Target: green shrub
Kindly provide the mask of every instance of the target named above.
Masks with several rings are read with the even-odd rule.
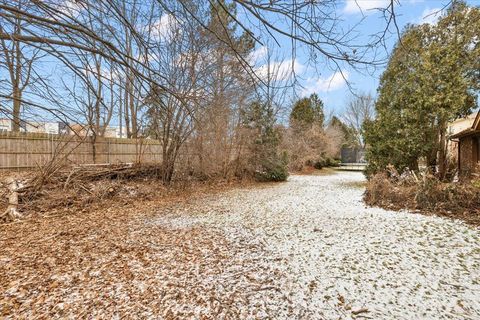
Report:
[[[313,161],[313,167],[316,169],[320,170],[325,167],[337,167],[340,165],[340,161],[334,159],[329,157],[325,158],[323,158],[315,161],[314,163]],[[307,165],[312,165],[309,163],[307,163]]]
[[[316,169],[321,170],[324,166],[324,162],[322,161],[317,161],[315,162],[313,167]]]
[[[273,159],[264,161],[262,165],[262,171],[257,171],[255,176],[257,180],[262,182],[273,181],[277,182],[284,181],[288,178],[288,169],[287,165],[288,163],[288,159],[286,151],[279,156],[277,156]]]
[[[336,167],[340,166],[340,161],[336,159],[332,158],[331,159],[330,157],[326,159],[326,166],[331,167]]]
[[[288,177],[288,171],[285,167],[281,166],[275,166],[263,172],[258,172],[256,176],[257,181],[266,182],[270,181],[275,182],[285,181]]]

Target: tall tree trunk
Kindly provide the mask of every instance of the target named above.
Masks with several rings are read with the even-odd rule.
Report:
[[[20,131],[20,120],[21,122],[20,115],[21,105],[22,91],[21,87],[22,67],[22,55],[20,43],[17,41],[14,42],[15,57],[15,61],[16,65],[15,66],[14,77],[14,81],[12,81],[13,88],[12,92],[13,96],[13,114],[12,112],[13,120],[13,131],[16,132]],[[17,34],[20,34],[21,30],[20,20],[17,20],[16,31]]]
[[[446,121],[442,120],[440,125],[439,144],[439,154],[438,159],[439,169],[438,173],[439,179],[443,180],[445,178],[446,172],[447,161],[446,156]]]
[[[132,92],[130,92],[129,106],[130,110],[131,128],[131,134],[132,138],[137,138],[138,134],[137,121],[137,114],[135,108],[135,104],[133,90],[133,85],[131,85],[131,88]]]
[[[165,185],[169,185],[170,184],[173,177],[175,162],[176,156],[175,151],[172,150],[172,146],[169,146],[167,151],[162,154],[164,154],[164,158],[162,161],[162,181]]]
[[[20,130],[21,119],[20,118],[21,104],[22,94],[20,90],[17,85],[14,85],[13,92],[13,108],[12,117],[13,122],[12,131],[17,132],[21,131]]]
[[[92,159],[94,164],[97,163],[97,152],[96,148],[97,136],[95,132],[93,132],[93,134],[91,138],[92,150]]]
[[[126,130],[127,138],[131,138],[130,125],[130,119],[128,109],[129,97],[128,80],[126,80],[125,88],[125,92],[124,107],[125,128]]]

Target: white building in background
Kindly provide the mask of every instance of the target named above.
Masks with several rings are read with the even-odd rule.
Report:
[[[20,125],[20,132],[35,133],[60,134],[68,134],[73,135],[77,134],[80,136],[90,136],[92,133],[83,124],[68,124],[61,122],[52,122],[30,121],[23,121]],[[105,131],[105,137],[114,138],[127,138],[127,131],[124,126],[120,132],[120,126],[108,126]],[[5,118],[0,118],[0,131],[12,131],[13,127],[13,120]]]
[[[41,122],[33,121],[29,121],[27,122],[22,122],[20,126],[20,131],[24,132],[33,133],[43,133],[45,128],[43,124]]]
[[[116,133],[116,137],[119,138],[126,138],[128,137],[126,128],[124,127],[120,128],[122,129],[121,132],[119,127],[115,127],[117,128]]]
[[[127,134],[126,130],[127,129],[122,127],[122,132],[120,132],[120,128],[117,126],[109,126],[105,129],[105,133],[104,135],[105,137],[114,138],[127,138]]]
[[[45,125],[45,132],[49,134],[59,134],[59,127],[60,127],[58,122],[47,122],[43,125]]]
[[[447,132],[450,137],[460,132],[472,127],[473,124],[477,115],[477,111],[465,117],[461,118],[449,123],[448,126]],[[452,159],[457,159],[458,155],[458,139],[449,139],[447,142],[447,152],[448,156]]]
[[[28,121],[27,123],[26,121],[23,132],[40,133],[55,134],[59,134],[59,123],[57,122],[46,122],[32,121]]]
[[[116,127],[109,126],[105,128],[104,136],[107,137],[112,138],[116,138],[117,136],[117,134],[118,128]]]
[[[5,118],[0,118],[0,131],[12,131],[12,120]]]

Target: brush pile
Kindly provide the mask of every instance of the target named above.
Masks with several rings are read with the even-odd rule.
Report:
[[[70,167],[53,162],[31,173],[18,174],[14,177],[9,177],[0,186],[1,205],[4,210],[0,215],[0,221],[8,222],[14,220],[23,218],[34,213],[51,212],[57,209],[83,209],[99,201],[120,195],[124,197],[147,197],[147,190],[157,190],[161,183],[157,180],[161,175],[161,167],[157,164],[127,164],[105,165],[86,165]],[[155,188],[147,188],[144,184],[155,184]]]
[[[476,225],[480,225],[480,186],[479,182],[475,180],[466,182],[445,182],[441,181],[433,175],[426,172],[418,175],[411,171],[407,170],[400,175],[393,167],[388,167],[386,171],[372,176],[368,181],[364,198],[365,202],[370,205],[382,207],[388,209],[401,210],[403,209],[414,210],[427,214],[434,214],[442,216],[464,220],[465,222]]]

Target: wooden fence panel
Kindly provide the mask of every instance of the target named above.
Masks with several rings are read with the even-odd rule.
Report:
[[[69,162],[76,164],[107,163],[143,162],[161,162],[161,145],[159,141],[150,139],[130,139],[108,138],[97,138],[94,144],[91,137],[80,137],[65,135],[57,135],[34,133],[8,132],[0,132],[0,169],[14,169],[31,168],[43,165],[52,159],[53,157],[64,158]]]

